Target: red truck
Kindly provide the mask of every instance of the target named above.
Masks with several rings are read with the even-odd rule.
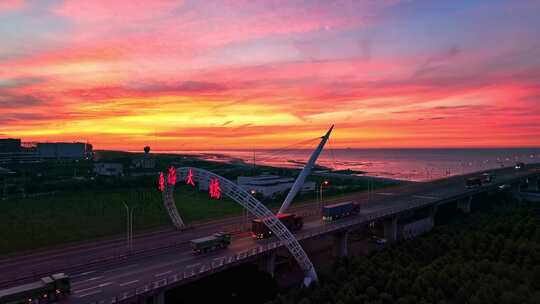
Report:
[[[297,231],[303,228],[303,218],[295,214],[287,213],[284,214],[280,214],[276,215],[279,220],[291,231]],[[262,219],[252,219],[252,237],[255,239],[263,239],[268,238],[272,236],[272,232],[264,223]]]

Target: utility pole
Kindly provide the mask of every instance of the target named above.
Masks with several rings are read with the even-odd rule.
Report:
[[[128,252],[131,252],[132,250],[133,227],[133,213],[135,208],[130,208],[127,204],[126,202],[123,202],[124,206],[126,209],[126,244]]]
[[[3,189],[3,193],[2,200],[7,200],[7,179],[5,176],[3,180],[4,182]]]
[[[319,187],[319,210],[322,210],[323,204],[323,187],[328,185],[330,181],[326,180],[322,182],[321,183]]]

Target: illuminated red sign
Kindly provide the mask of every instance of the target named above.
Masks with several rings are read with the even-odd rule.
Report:
[[[221,195],[221,190],[220,183],[218,178],[211,178],[209,188],[209,193],[211,198],[216,199],[220,199]]]
[[[169,169],[168,173],[168,177],[167,180],[169,185],[175,185],[176,183],[177,178],[176,171],[176,170],[172,165]]]
[[[158,187],[159,191],[164,192],[165,188],[165,183],[164,176],[163,172],[160,172],[159,177],[158,183]]]
[[[185,179],[187,185],[195,186],[195,184],[193,180],[193,173],[191,168],[189,168],[188,173],[186,179],[186,181]]]

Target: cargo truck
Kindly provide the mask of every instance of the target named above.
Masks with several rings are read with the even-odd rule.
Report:
[[[39,281],[0,290],[0,303],[5,304],[39,303],[57,303],[71,291],[70,280],[68,276],[63,273],[59,273],[41,278]]]
[[[228,233],[220,232],[209,236],[191,240],[190,242],[193,253],[196,254],[206,253],[209,252],[228,247],[231,242],[231,235]]]
[[[329,205],[322,207],[322,219],[325,221],[333,221],[345,217],[353,215],[358,215],[360,212],[360,205],[355,202],[345,202]]]
[[[291,231],[297,231],[302,229],[303,225],[303,218],[295,214],[287,213],[279,214],[275,216]],[[264,223],[262,219],[252,219],[252,237],[255,239],[263,239],[268,238],[272,236],[272,232]]]
[[[466,188],[470,189],[473,188],[482,186],[482,178],[478,177],[471,177],[473,178],[468,178],[466,181]]]

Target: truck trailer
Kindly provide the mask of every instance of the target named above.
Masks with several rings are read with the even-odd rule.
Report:
[[[228,233],[220,232],[209,236],[191,240],[190,242],[193,253],[198,254],[209,252],[228,247],[231,242],[231,235]]]
[[[70,293],[71,289],[69,277],[63,273],[59,273],[41,278],[39,281],[0,290],[0,303],[5,304],[41,303],[56,303],[68,294]]]
[[[345,202],[324,206],[322,208],[322,219],[325,221],[333,221],[345,217],[353,215],[358,215],[360,212],[360,205],[355,202]]]
[[[303,228],[303,218],[295,214],[287,213],[279,214],[275,216],[291,231],[297,231]],[[263,219],[252,219],[252,237],[255,239],[263,239],[268,238],[272,236],[272,231],[264,224]]]

